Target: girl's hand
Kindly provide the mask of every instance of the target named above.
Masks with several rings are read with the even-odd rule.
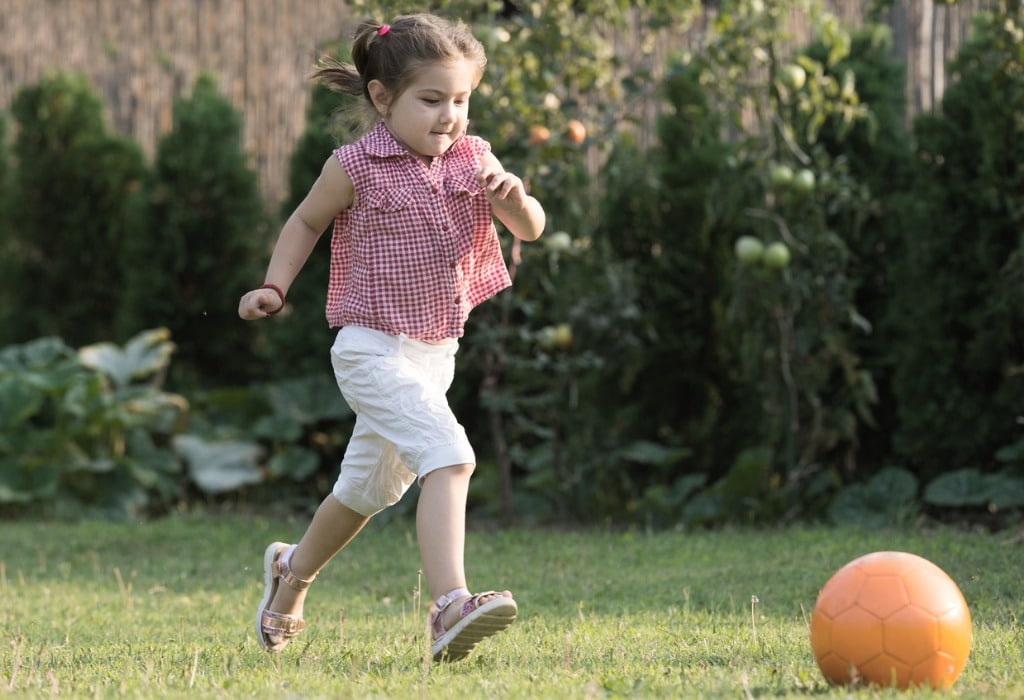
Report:
[[[484,165],[477,173],[477,182],[483,187],[492,206],[509,210],[521,209],[525,206],[528,195],[521,179],[512,173]]]
[[[243,320],[255,320],[277,314],[283,307],[283,300],[274,289],[261,288],[250,291],[243,295],[239,303],[238,314]]]
[[[477,181],[484,190],[495,215],[516,238],[526,241],[536,240],[542,233],[545,225],[546,216],[539,202],[532,196],[528,194],[522,180],[515,175],[506,171],[492,153],[488,152],[482,155],[476,177]]]

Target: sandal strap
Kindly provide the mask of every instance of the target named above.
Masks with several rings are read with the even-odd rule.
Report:
[[[501,595],[496,591],[486,591],[477,594],[473,594],[464,602],[460,611],[460,619],[465,617],[471,613],[480,606],[479,602],[482,597],[495,596]]]
[[[290,545],[281,554],[274,563],[274,573],[293,590],[300,591],[307,589],[316,578],[317,574],[315,573],[308,579],[302,579],[295,575],[290,566],[290,559],[297,545]]]
[[[460,620],[473,612],[479,605],[480,599],[484,597],[498,595],[498,591],[487,591],[475,594],[471,594],[467,588],[459,588],[453,590],[434,601],[434,609],[431,614],[430,624],[435,640],[447,632],[448,628],[444,623],[444,613],[449,606],[460,599],[464,599],[459,615]]]
[[[448,607],[461,598],[472,597],[470,592],[466,587],[461,587],[452,590],[435,600],[433,605],[433,609],[430,616],[430,625],[435,639],[447,632],[448,628],[444,623],[444,614]]]
[[[434,603],[435,611],[441,612],[457,600],[471,595],[470,591],[465,587],[461,587],[452,590],[435,600]]]
[[[266,610],[262,612],[261,623],[262,630],[266,634],[280,636],[286,638],[291,638],[296,636],[305,629],[305,621],[300,617]]]

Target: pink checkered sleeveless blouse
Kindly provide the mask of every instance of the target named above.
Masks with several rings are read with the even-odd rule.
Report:
[[[428,166],[395,140],[383,123],[379,123],[356,142],[333,151],[355,186],[355,203],[336,217],[331,247],[331,264],[326,313],[330,327],[358,325],[395,335],[403,333],[412,338],[429,341],[462,336],[470,310],[511,284],[486,195],[474,178],[482,155],[490,150],[488,142],[467,134]]]

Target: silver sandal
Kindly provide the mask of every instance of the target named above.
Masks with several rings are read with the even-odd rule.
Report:
[[[256,637],[262,647],[267,651],[279,652],[295,637],[305,629],[305,622],[302,617],[274,612],[267,609],[276,594],[280,580],[296,591],[306,590],[316,577],[315,573],[310,579],[301,579],[294,574],[290,567],[290,557],[296,546],[281,542],[274,542],[265,549],[264,562],[264,573],[265,589],[263,598],[257,610],[255,621]]]
[[[495,590],[472,595],[467,588],[458,588],[435,600],[430,618],[430,626],[432,633],[432,653],[434,661],[457,661],[466,657],[479,642],[509,627],[517,616],[517,605],[512,597],[499,594]],[[463,600],[458,622],[449,630],[444,623],[444,613],[454,602]],[[479,599],[496,594],[500,597],[482,604]]]

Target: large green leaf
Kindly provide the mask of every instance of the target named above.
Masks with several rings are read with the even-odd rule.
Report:
[[[37,412],[44,401],[44,395],[20,376],[12,374],[0,377],[0,432],[5,433],[14,429]],[[5,439],[0,435],[0,450]]]
[[[285,381],[273,384],[267,386],[267,396],[274,413],[284,415],[305,425],[324,420],[335,420],[349,417],[353,413],[342,398],[335,382],[323,376],[318,375],[305,378]]]
[[[303,426],[295,417],[286,413],[275,413],[260,418],[252,424],[252,436],[276,442],[296,442],[301,438],[303,431]]]
[[[924,500],[933,505],[952,507],[979,506],[986,505],[992,497],[992,482],[977,469],[965,468],[946,473],[938,477],[929,483],[924,492]]]
[[[314,474],[319,464],[319,456],[311,450],[300,446],[287,446],[272,456],[267,465],[269,473],[275,476],[286,476],[298,482],[303,480]]]
[[[1006,446],[998,450],[995,456],[998,461],[1009,464],[1020,463],[1024,463],[1024,437],[1014,443]]]
[[[116,387],[121,388],[126,387],[134,380],[151,376],[164,370],[168,365],[175,346],[170,340],[170,331],[164,327],[141,332],[133,338],[122,348],[112,343],[106,342],[83,347],[78,352],[79,361],[86,367],[102,372],[110,377]]]
[[[8,346],[0,349],[0,373],[9,370],[19,371],[26,370],[40,371],[51,367],[73,356],[73,350],[58,338],[50,337],[44,337],[22,344]]]
[[[736,458],[728,473],[716,484],[715,488],[721,491],[728,499],[737,500],[749,497],[755,499],[764,493],[766,480],[771,471],[774,457],[772,448],[760,446],[743,450]]]
[[[896,468],[887,468],[882,470],[866,482],[850,485],[837,493],[828,509],[830,518],[838,524],[872,527],[884,527],[902,524],[917,511],[916,500],[918,485],[916,477],[907,470]]]
[[[996,474],[991,476],[995,490],[990,505],[994,509],[1001,510],[1024,507],[1024,478]]]
[[[620,455],[623,459],[633,462],[662,466],[669,466],[683,459],[692,455],[692,449],[685,447],[670,447],[649,441],[637,440],[621,448]]]
[[[223,441],[212,441],[193,435],[179,435],[174,438],[173,443],[174,448],[185,460],[188,466],[190,476],[201,490],[210,494],[229,492],[251,484],[261,483],[264,477],[259,461],[262,454],[262,447],[255,442],[229,440]]]
[[[933,505],[952,507],[983,507],[997,509],[1018,508],[1024,506],[1024,479],[1009,474],[983,474],[979,470],[968,468],[941,475],[928,484],[924,495],[925,501]]]
[[[59,469],[51,463],[46,463],[39,460],[29,460],[18,457],[0,457],[0,503],[19,503],[54,495],[57,491],[60,475]]]

